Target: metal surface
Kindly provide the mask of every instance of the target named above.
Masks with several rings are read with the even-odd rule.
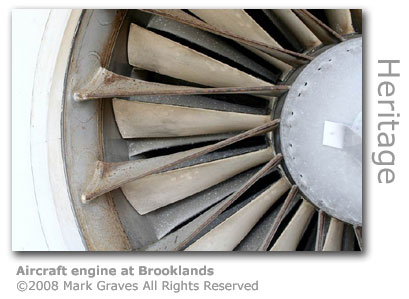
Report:
[[[237,45],[228,40],[210,33],[169,19],[158,16],[153,16],[148,23],[147,28],[152,30],[156,30],[176,38],[182,41],[187,45],[198,49],[198,51],[204,51],[215,57],[216,59],[223,60],[228,64],[233,64],[238,68],[243,69],[247,72],[251,72],[257,76],[261,76],[270,80],[277,77],[274,73],[270,71],[268,66],[260,64],[247,55],[247,52],[243,53],[243,48],[237,48]]]
[[[113,99],[113,106],[116,120],[120,131],[123,138],[146,138],[169,137],[192,136],[245,131],[261,125],[270,121],[270,116],[220,111],[215,110],[194,108],[171,105],[147,103],[117,99]],[[154,123],[151,119],[155,119]]]
[[[323,238],[336,240],[331,248],[350,248],[350,230],[328,230],[326,226],[316,229],[316,218],[308,226],[311,205],[305,202],[293,216],[298,197],[294,186],[287,197],[283,196],[290,186],[284,176],[280,181],[282,154],[274,155],[273,148],[265,148],[270,133],[280,122],[279,118],[271,121],[270,113],[277,101],[272,96],[281,96],[291,88],[286,85],[273,85],[277,77],[270,64],[263,64],[257,55],[282,71],[281,78],[295,66],[301,66],[311,61],[313,57],[284,49],[275,41],[275,37],[253,13],[242,10],[208,11],[193,11],[200,19],[180,10],[110,11],[84,11],[75,37],[66,80],[62,127],[66,178],[79,226],[89,250],[181,250],[216,232],[220,239],[229,242],[228,250],[259,250],[296,248],[301,241],[301,248],[311,248],[310,243],[315,237],[315,230],[319,230]],[[345,39],[306,10],[283,10],[278,12],[280,21],[311,54],[322,42],[329,44]],[[256,182],[271,192],[266,196],[252,189],[246,193]],[[277,181],[286,183],[286,188],[275,194]],[[287,98],[287,104],[292,93],[301,89],[296,81]],[[274,168],[276,176],[270,181],[262,181]],[[319,55],[304,71],[319,60]],[[199,249],[213,245],[206,242]],[[310,233],[302,239],[306,228]],[[276,244],[271,244],[276,238],[281,234]],[[360,229],[356,231],[360,243]],[[124,99],[111,101],[116,96]],[[257,166],[269,161],[263,168]],[[216,247],[224,245],[218,241]]]
[[[263,192],[253,200],[209,232],[196,241],[185,250],[189,251],[228,251],[233,250],[250,231],[253,227],[274,203],[289,189],[290,185],[287,179],[283,177],[275,183],[270,186],[267,190]]]
[[[315,250],[316,251],[322,251],[323,246],[324,242],[324,227],[326,215],[321,209],[318,213],[317,233],[316,237]]]
[[[256,167],[256,168],[249,170],[219,184],[186,198],[182,201],[177,202],[160,209],[152,212],[145,216],[150,219],[154,230],[158,238],[162,238],[173,229],[179,225],[187,221],[193,217],[204,211],[233,193],[237,190],[258,171],[262,167]]]
[[[142,138],[130,141],[128,141],[128,145],[129,157],[135,156],[149,151],[161,149],[166,148],[170,148],[183,145],[190,145],[212,141],[217,141],[229,138],[235,134],[229,133],[223,134],[216,134],[200,136],[187,136],[181,137],[159,138]]]
[[[315,16],[305,9],[294,9],[293,11],[324,44],[331,44],[337,41],[345,41],[345,38],[332,29]]]
[[[244,38],[249,39],[270,45],[270,46],[282,49],[282,48],[269,34],[242,9],[191,9],[190,11],[204,21],[222,31],[232,33]],[[283,72],[284,76],[291,70],[291,66],[281,61],[280,60],[252,47],[247,47],[248,49],[270,63]]]
[[[331,28],[335,30],[337,32],[342,35],[350,34],[355,32],[352,22],[351,13],[349,9],[327,9],[325,12],[329,22]]]
[[[117,74],[110,71],[102,67],[98,67],[95,72],[89,80],[76,90],[74,94],[74,99],[78,101],[94,99],[150,95],[160,96],[161,95],[179,95],[212,94],[243,94],[266,95],[276,96],[286,92],[290,87],[286,85],[268,85],[267,83],[262,86],[255,85],[248,87],[230,87],[208,88],[202,88],[186,86],[164,84],[146,81]]]
[[[258,171],[236,191],[230,196],[219,203],[177,231],[167,236],[155,244],[146,249],[149,250],[178,250],[182,249],[197,235],[214,220],[229,207],[255,183],[262,177],[272,169],[276,167],[282,160],[281,154],[278,154]]]
[[[282,121],[280,128],[281,140],[281,149],[285,159],[285,163],[293,179],[311,202],[331,216],[352,224],[361,225],[362,221],[362,150],[361,146],[362,142],[359,131],[362,125],[360,118],[362,107],[362,38],[358,37],[339,44],[322,53],[299,74],[287,96],[281,115]],[[340,133],[325,130],[327,121],[336,123]],[[336,145],[327,145],[325,139],[330,139]]]
[[[136,25],[131,24],[128,43],[128,49],[129,63],[135,67],[144,69],[164,75],[199,84],[204,86],[219,87],[242,87],[261,86],[272,85],[266,82],[221,62],[172,40]]]
[[[80,103],[73,100],[73,94],[77,88],[87,82],[111,53],[115,38],[123,18],[123,12],[111,10],[90,10],[82,12],[81,18],[72,41],[72,47],[64,48],[72,51],[65,66],[68,70],[60,72],[67,77],[59,82],[65,83],[64,90],[64,96],[60,102],[57,97],[52,97],[52,104],[60,107],[62,113],[54,113],[49,120],[58,117],[62,118],[52,123],[52,130],[58,130],[62,136],[56,142],[63,146],[59,150],[63,156],[64,162],[65,179],[67,183],[72,206],[75,212],[79,226],[84,237],[88,250],[117,250],[122,251],[130,249],[129,240],[124,232],[111,197],[107,195],[100,196],[98,200],[90,205],[82,205],[81,196],[85,183],[93,174],[95,162],[102,158],[101,114],[100,103],[95,101]],[[53,160],[57,155],[50,151],[49,156]]]
[[[315,211],[314,207],[308,202],[304,200],[294,216],[292,218],[290,222],[275,243],[271,249],[271,251],[295,251],[309,223]]]
[[[134,180],[163,171],[188,160],[193,159],[224,147],[253,136],[266,133],[272,130],[279,124],[279,120],[273,120],[268,123],[232,137],[212,145],[166,156],[139,161],[131,161],[112,163],[108,163],[98,160],[94,165],[94,173],[88,183],[81,196],[82,203],[86,203],[95,198]]]
[[[273,46],[260,42],[252,40],[230,32],[221,30],[198,19],[182,11],[174,10],[160,10],[156,9],[154,10],[150,9],[145,11],[150,12],[200,29],[228,38],[247,46],[252,47],[268,54],[278,59],[287,64],[294,66],[298,66],[303,65],[307,63],[312,60],[312,57],[302,54],[288,50]]]
[[[205,163],[148,176],[123,185],[121,188],[125,196],[135,209],[141,214],[145,214],[164,206],[168,205],[204,190],[220,183],[238,174],[268,161],[273,157],[272,149],[269,148],[261,150]]]
[[[277,221],[279,214],[282,210],[282,208],[286,201],[285,198],[281,198],[279,202],[275,203],[270,210],[254,227],[240,243],[234,250],[237,251],[266,251],[269,246],[270,246],[271,240],[269,240],[270,236],[275,234],[271,234],[272,230],[276,225]],[[298,201],[296,197],[296,199],[291,201],[289,206],[286,210],[284,217],[291,211]],[[278,221],[280,223],[282,221]]]
[[[291,9],[274,9],[270,11],[277,19],[277,23],[279,28],[285,36],[293,36],[302,47],[306,51],[321,45],[321,42],[318,38],[303,22]]]
[[[334,218],[331,218],[330,224],[328,230],[323,248],[323,251],[339,251],[342,249],[342,245],[344,228],[344,223]]]
[[[291,205],[296,202],[295,198],[299,189],[295,186],[292,186],[290,191],[282,205],[269,230],[268,233],[263,241],[263,243],[260,249],[265,252],[273,239],[283,219],[291,208]]]

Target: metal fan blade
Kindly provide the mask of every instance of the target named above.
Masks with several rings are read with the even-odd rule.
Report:
[[[351,14],[349,9],[326,9],[325,11],[330,27],[337,32],[342,35],[350,34],[355,32],[352,22]]]
[[[178,230],[167,236],[161,240],[147,248],[147,250],[178,250],[182,249],[209,224],[214,220],[230,206],[257,181],[282,161],[282,155],[278,154],[258,171],[237,190],[233,194],[216,205]]]
[[[323,248],[323,251],[340,251],[342,247],[343,234],[344,228],[344,223],[340,221],[335,218],[331,218],[330,224],[328,230]]]
[[[191,12],[207,23],[221,30],[235,34],[276,47],[281,47],[271,36],[242,9],[190,9]]]
[[[280,26],[278,26],[280,30],[282,30],[285,35],[291,34],[298,42],[304,50],[308,50],[318,46],[322,43],[317,37],[297,16],[292,10],[288,9],[273,9],[271,11],[278,20]]]
[[[246,94],[272,96],[276,96],[286,92],[290,87],[286,85],[270,85],[246,87],[231,87],[209,88],[199,88],[195,87],[171,85],[145,81],[120,75],[112,72],[104,68],[100,67],[88,84],[74,93],[74,98],[76,101],[105,98],[153,95],[177,95],[222,94]]]
[[[362,250],[363,239],[362,234],[362,227],[354,226],[354,229],[355,235],[357,239],[360,250]]]
[[[138,139],[134,141],[128,141],[129,158],[130,157],[134,156],[154,150],[162,149],[166,148],[170,148],[183,145],[191,145],[204,142],[215,141],[226,139],[233,136],[233,133],[226,133],[224,134],[216,134],[200,136],[175,137],[165,138],[148,138]]]
[[[201,231],[205,227],[211,222],[214,216],[212,215],[216,215],[220,209],[228,203],[230,196],[209,209],[199,216],[194,219],[190,222],[174,232],[166,236],[157,242],[144,249],[147,251],[177,251],[181,249]]]
[[[354,27],[358,33],[359,32],[362,33],[362,9],[350,9],[352,20]]]
[[[267,68],[267,67],[259,64],[248,57],[230,44],[224,39],[219,36],[210,33],[191,26],[186,25],[160,16],[154,15],[149,21],[147,28],[166,33],[176,37],[196,46],[199,46],[199,50],[204,49],[220,57],[226,58],[229,61],[242,66],[249,70],[265,78],[273,79],[277,76]]]
[[[318,213],[317,230],[315,247],[315,251],[322,251],[324,242],[325,228],[325,220],[327,216],[326,215],[322,210],[319,210]]]
[[[259,249],[260,250],[265,251],[267,250],[277,231],[283,219],[294,206],[297,201],[298,203],[298,197],[296,201],[295,199],[298,192],[298,187],[296,186],[292,186],[290,191],[281,207],[270,228]]]
[[[134,24],[131,24],[128,42],[128,53],[129,63],[133,66],[165,75],[206,86],[219,87],[242,87],[261,86],[272,85],[268,83],[220,62],[214,59],[171,40]]]
[[[237,190],[258,171],[262,167],[255,167],[217,185],[201,192],[167,206],[151,212],[143,216],[144,217],[148,218],[153,225],[153,229],[156,235],[159,239],[162,238],[173,229],[216,204]]]
[[[117,124],[123,138],[169,137],[202,135],[244,131],[261,125],[270,121],[270,115],[259,115],[220,111],[196,108],[159,104],[148,103],[133,101],[113,99],[113,107]]]
[[[343,37],[324,23],[312,14],[306,9],[293,9],[293,11],[304,23],[314,34],[316,36],[325,44],[332,44],[338,41],[342,41],[346,39]]]
[[[295,251],[311,219],[315,211],[314,207],[311,204],[304,200],[294,216],[292,218],[288,225],[274,244],[271,251]]]
[[[135,209],[141,214],[145,214],[162,207],[197,193],[211,187],[253,167],[268,161],[273,157],[273,152],[271,148],[261,150],[228,158],[209,162],[196,165],[149,176],[134,181],[124,185],[121,188],[125,196]]]
[[[354,251],[355,249],[355,245],[356,241],[355,234],[353,226],[348,224],[344,224],[344,230],[342,244],[342,251]]]
[[[292,51],[273,46],[260,42],[249,39],[240,35],[234,34],[230,32],[221,30],[198,19],[180,10],[168,10],[148,9],[143,11],[155,14],[189,25],[233,40],[243,45],[255,48],[270,55],[291,66],[298,66],[306,64],[313,59],[312,57]]]
[[[204,21],[209,24],[223,31],[229,32],[248,39],[267,44],[268,45],[282,49],[282,47],[257,23],[242,9],[191,9],[190,11]],[[286,74],[291,70],[291,66],[257,49],[250,47],[246,47],[250,50],[275,66]]]
[[[278,181],[244,207],[216,227],[191,245],[185,251],[230,251],[234,249],[266,212],[291,186],[287,179],[284,177]]]
[[[222,141],[215,144],[179,153],[150,159],[111,163],[100,161],[96,161],[95,170],[86,187],[81,196],[82,203],[86,203],[100,195],[110,191],[134,180],[169,169],[174,166],[186,161],[190,160],[232,144],[250,137],[266,133],[274,129],[279,124],[279,120],[274,120],[265,124]]]

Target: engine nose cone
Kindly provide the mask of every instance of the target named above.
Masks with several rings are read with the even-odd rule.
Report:
[[[305,196],[313,203],[328,214],[343,221],[356,225],[362,225],[362,37],[357,37],[341,43],[329,49],[318,56],[309,64],[305,67],[295,80],[287,95],[281,114],[280,136],[281,142],[281,148],[287,168],[293,179]]]

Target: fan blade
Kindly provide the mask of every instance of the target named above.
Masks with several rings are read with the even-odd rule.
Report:
[[[348,224],[344,224],[344,230],[342,244],[342,251],[353,251],[355,250],[355,246],[356,240],[354,231],[353,226]]]
[[[230,196],[219,203],[183,227],[149,247],[147,250],[178,250],[182,249],[209,224],[213,221],[230,206],[257,181],[282,161],[282,154],[278,154],[265,165],[236,191]]]
[[[321,45],[321,41],[317,37],[297,16],[292,10],[288,9],[273,9],[272,12],[278,20],[281,25],[279,29],[284,28],[281,30],[285,32],[282,33],[286,35],[289,33],[297,40],[304,50],[309,50],[320,45]]]
[[[131,24],[128,42],[128,53],[129,63],[133,66],[176,78],[206,86],[219,87],[244,87],[272,85],[262,80],[261,80],[220,62],[214,59],[171,40],[134,24]]]
[[[180,10],[167,10],[149,9],[144,11],[158,15],[192,26],[233,40],[243,45],[255,48],[272,56],[289,65],[296,66],[304,65],[313,59],[313,58],[309,56],[270,45],[249,39],[240,35],[234,34],[230,32],[221,30],[198,19]]]
[[[263,43],[270,46],[282,49],[282,47],[260,26],[242,9],[191,9],[190,11],[204,21],[209,24],[223,31],[229,32],[248,39]],[[250,50],[272,64],[285,73],[287,73],[291,70],[291,66],[257,49],[250,47],[246,47]]]
[[[145,81],[120,75],[100,67],[88,84],[78,90],[74,94],[74,100],[79,101],[93,99],[136,96],[151,95],[183,95],[206,94],[248,94],[257,95],[276,96],[286,92],[290,87],[286,85],[270,85],[246,87],[232,87],[210,88],[202,88],[171,85]]]
[[[326,236],[325,242],[323,247],[323,251],[340,251],[342,247],[342,243],[344,227],[344,223],[334,218],[331,218],[329,229]]]
[[[314,207],[311,204],[304,200],[301,205],[298,209],[296,213],[280,236],[274,244],[271,251],[295,251],[299,242],[301,239],[315,211]]]
[[[121,162],[109,163],[101,161],[96,161],[95,170],[87,186],[81,196],[82,203],[86,203],[102,194],[108,192],[134,180],[166,170],[185,161],[190,160],[219,149],[250,137],[266,133],[274,129],[279,124],[279,120],[274,120],[266,124],[221,141],[215,144],[179,153],[150,159]]]
[[[268,161],[273,157],[273,152],[271,148],[262,150],[228,158],[200,164],[189,167],[182,168],[145,177],[126,184],[121,187],[123,192],[128,200],[137,211],[141,214],[145,214],[162,207],[197,193],[215,185],[251,168]]]
[[[191,245],[185,251],[230,251],[234,249],[266,212],[291,186],[287,179],[283,177],[260,195],[258,196],[248,204],[216,227]]]
[[[269,34],[242,9],[190,9],[191,12],[207,23],[221,30],[225,31],[260,42],[276,47],[282,48]]]
[[[152,29],[169,34],[185,41],[189,42],[189,45],[198,46],[200,51],[204,49],[212,53],[229,61],[244,67],[248,70],[253,72],[262,77],[272,79],[276,78],[276,75],[269,70],[268,66],[264,66],[259,64],[234,47],[225,40],[218,36],[191,26],[186,25],[160,16],[154,15],[150,20],[147,26],[148,29]]]
[[[205,227],[212,221],[214,215],[218,214],[219,210],[228,203],[230,196],[209,209],[199,216],[195,218],[190,222],[174,232],[166,236],[157,242],[149,246],[144,250],[148,251],[176,251],[180,250],[199,233]]]
[[[322,251],[324,242],[324,233],[326,214],[321,210],[319,210],[318,214],[317,231],[315,247],[315,251]]]
[[[337,32],[342,35],[350,34],[355,32],[352,24],[352,20],[350,10],[346,9],[326,9],[325,12],[326,16],[327,16],[330,27]]]
[[[324,23],[312,14],[306,9],[294,9],[293,11],[304,23],[314,34],[316,36],[325,44],[332,44],[338,41],[342,41],[346,39],[343,37]]]
[[[355,235],[357,239],[360,250],[362,251],[363,242],[362,231],[362,227],[354,226],[354,229]]]
[[[286,198],[277,215],[265,239],[264,238],[261,248],[259,249],[265,252],[273,239],[276,233],[279,226],[284,218],[293,207],[296,201],[295,199],[298,192],[298,187],[296,186],[292,186],[290,191]]]
[[[258,222],[234,250],[235,251],[266,251],[270,243],[271,243],[270,236],[274,237],[275,234],[274,229],[276,223],[280,224],[281,222],[280,217],[284,218],[296,205],[300,197],[294,197],[292,190],[291,189],[284,201],[278,204],[275,204],[275,206],[268,214],[264,215],[262,220]],[[284,216],[281,216],[281,214],[285,209]],[[289,200],[287,199],[292,198]]]
[[[362,32],[362,9],[352,9],[350,10],[352,19],[353,25],[357,32],[363,33]]]
[[[123,138],[169,137],[202,135],[244,131],[261,125],[270,121],[270,115],[259,115],[220,111],[196,108],[159,104],[147,103],[143,102],[113,99],[113,107],[117,124]]]
[[[231,133],[227,133],[223,134],[218,134],[199,136],[194,136],[166,138],[159,138],[155,139],[149,138],[139,139],[132,141],[128,141],[129,158],[130,157],[134,156],[154,150],[162,149],[166,148],[170,148],[183,145],[190,145],[212,141],[217,141],[221,140],[226,139],[234,135]]]
[[[187,221],[193,217],[200,214],[230,195],[237,190],[257,172],[262,167],[260,166],[244,172],[213,187],[207,189],[201,192],[162,208],[151,212],[144,216],[153,224],[153,229],[156,235],[159,239],[163,237],[176,227]]]

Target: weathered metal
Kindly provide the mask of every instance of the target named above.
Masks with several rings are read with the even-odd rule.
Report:
[[[287,170],[304,195],[318,208],[323,210],[327,214],[338,219],[354,225],[361,225],[362,221],[362,113],[362,38],[357,36],[330,48],[319,55],[298,74],[289,93],[287,93],[281,114],[280,137],[280,147],[284,157]]]
[[[241,37],[241,38],[248,39],[264,43],[270,46],[282,49],[282,47],[256,22],[242,9],[191,9],[190,11],[208,24],[213,26],[222,31],[231,33]],[[292,67],[278,59],[262,51],[253,47],[249,47],[248,45],[242,44],[243,46],[270,63],[277,68],[282,71],[282,78],[286,76],[291,71]]]
[[[128,52],[129,64],[135,67],[140,68],[182,80],[199,84],[204,86],[219,87],[226,87],[230,86],[237,87],[265,86],[271,84],[221,62],[172,40],[141,27],[131,23],[128,42]]]
[[[71,71],[68,75],[64,116],[64,144],[67,179],[79,223],[89,249],[101,250],[129,250],[131,246],[135,249],[160,250],[203,249],[212,244],[203,241],[216,240],[217,246],[211,249],[232,250],[251,233],[263,215],[275,204],[258,238],[257,250],[295,250],[315,211],[312,205],[304,201],[275,244],[271,244],[282,221],[298,201],[297,187],[293,186],[285,200],[275,203],[290,187],[285,176],[258,196],[248,197],[234,206],[235,201],[258,180],[280,164],[283,157],[279,154],[275,156],[270,148],[205,162],[195,165],[200,157],[247,138],[271,132],[279,123],[278,119],[271,121],[264,111],[242,113],[239,102],[217,107],[218,111],[194,106],[200,98],[185,104],[145,103],[151,101],[136,97],[147,97],[231,94],[246,94],[269,99],[290,90],[288,85],[274,85],[249,75],[241,68],[235,68],[174,41],[183,38],[226,58],[251,70],[251,74],[259,73],[265,79],[271,75],[263,66],[255,64],[240,53],[226,38],[236,42],[255,53],[285,73],[311,61],[313,57],[284,49],[244,10],[210,11],[192,10],[200,19],[179,10],[143,10],[158,15],[143,25],[131,25],[129,44],[130,63],[136,67],[165,75],[154,77],[161,82],[174,82],[163,79],[168,76],[201,85],[218,87],[195,87],[157,83],[134,78],[139,71],[114,73],[107,69],[115,43],[125,17],[126,11],[108,12],[109,17],[93,12],[83,14],[90,24],[103,26],[103,39],[95,40],[81,23],[72,56]],[[322,43],[327,44],[346,40],[341,34],[349,34],[348,17],[345,12],[328,14],[332,29],[306,10],[273,10],[274,14],[306,50],[313,50]],[[112,97],[131,97],[126,100],[113,100],[113,106],[116,111],[116,120],[124,138],[144,138],[131,140],[129,157],[169,147],[221,140],[214,144],[160,157],[127,161],[116,158],[104,162],[102,101],[84,101]],[[343,245],[343,224],[332,219],[328,229],[318,220],[317,250],[340,250]],[[256,172],[241,173],[270,159],[269,163]],[[141,238],[128,232],[135,226],[143,225]],[[88,38],[95,41],[95,52],[90,47],[81,45]],[[75,148],[79,140],[87,141],[91,133],[95,133],[86,146]],[[361,230],[354,227],[360,247],[362,241]],[[101,198],[83,206],[78,205],[79,200],[88,203],[96,197]],[[137,128],[130,133],[122,130],[125,126]],[[117,214],[117,209],[129,209],[128,213]],[[231,132],[248,130],[243,133],[231,137]],[[85,148],[87,152],[76,157],[75,153]],[[119,138],[127,154],[126,140]],[[144,203],[132,206],[128,202],[138,202],[142,199]],[[171,183],[176,181],[180,189],[172,188]],[[106,220],[102,225],[96,220],[102,217]],[[360,19],[353,14],[355,25]],[[209,41],[196,37],[196,32]],[[152,124],[147,111],[156,122]],[[170,33],[178,37],[168,39]],[[325,215],[320,211],[319,220]],[[181,224],[181,228],[169,233]],[[211,45],[215,40],[221,44]]]
[[[324,44],[332,44],[338,41],[340,42],[345,41],[345,38],[334,30],[328,26],[312,14],[306,9],[293,9],[293,11],[309,28]]]
[[[117,124],[123,138],[143,138],[170,137],[191,136],[245,131],[254,128],[270,121],[270,116],[220,111],[207,109],[184,107],[171,105],[147,103],[136,101],[130,101],[118,99],[113,99],[113,107]],[[151,119],[155,119],[154,123]]]
[[[62,86],[60,95],[50,94],[52,106],[57,108],[49,116],[49,131],[58,132],[58,139],[48,143],[51,149],[48,154],[54,168],[60,163],[55,160],[61,154],[64,168],[62,174],[66,187],[56,184],[58,197],[68,189],[70,205],[76,216],[77,228],[82,233],[87,250],[105,251],[125,251],[131,249],[128,238],[124,231],[110,194],[104,195],[90,205],[83,205],[81,201],[81,195],[85,182],[93,175],[95,161],[102,159],[101,110],[101,103],[97,101],[92,101],[81,103],[72,100],[73,95],[79,86],[84,86],[104,61],[106,57],[110,56],[118,30],[124,16],[123,11],[105,10],[83,10],[74,12],[73,15],[80,15],[73,27],[67,28],[67,34],[72,29],[70,38],[61,47],[61,52],[67,53],[67,60],[61,61],[61,65],[54,72],[53,83]],[[50,171],[50,179],[53,180],[61,175]],[[62,225],[66,225],[65,219],[61,219]]]
[[[250,72],[254,74],[258,77],[264,78],[275,81],[278,75],[270,71],[271,67],[265,64],[261,64],[244,53],[241,48],[237,48],[236,45],[229,42],[225,39],[211,33],[170,19],[155,15],[153,15],[146,27],[157,32],[163,33],[171,37],[175,37],[192,47],[205,51],[211,56],[213,55],[219,59],[228,61],[224,63],[231,63],[235,64],[237,68],[241,67],[246,69],[246,72]],[[292,68],[287,65],[290,69]]]
[[[135,209],[142,215],[190,196],[220,183],[238,174],[268,161],[274,156],[271,148],[267,148],[261,150],[231,157],[191,166],[151,175],[120,186],[125,196]]]
[[[362,9],[350,9],[351,16],[353,24],[354,27],[356,32],[362,33]]]
[[[344,228],[344,222],[340,221],[335,218],[332,217],[330,223],[329,227],[322,250],[325,251],[340,251],[342,248],[342,244]]]
[[[290,9],[273,9],[269,10],[274,16],[274,17],[278,19],[277,22],[279,25],[278,27],[282,32],[285,36],[293,36],[306,52],[307,51],[321,45],[321,42],[318,38],[300,18]]]
[[[271,251],[295,251],[312,217],[315,212],[315,208],[307,201],[303,200],[302,204],[301,204],[296,213],[291,220],[275,243],[271,249]]]
[[[363,242],[362,231],[362,227],[360,226],[354,226],[354,229],[355,235],[357,239],[360,250],[362,251]]]
[[[182,11],[176,10],[167,10],[149,9],[145,9],[144,11],[163,16],[171,19],[216,34],[236,41],[247,46],[253,47],[274,57],[292,66],[299,66],[307,63],[313,59],[313,58],[307,55],[302,54],[288,50],[275,47],[263,43],[239,36],[227,31],[223,31],[196,18]]]
[[[262,167],[259,166],[238,175],[232,178],[198,193],[188,197],[181,201],[176,202],[160,209],[153,211],[143,216],[150,220],[153,229],[158,238],[163,238],[169,232],[193,217],[199,215],[236,191]]]
[[[114,73],[104,68],[99,67],[89,81],[74,92],[74,99],[77,101],[106,98],[151,95],[184,95],[207,94],[247,94],[271,96],[277,96],[289,90],[289,86],[285,85],[272,85],[264,84],[263,86],[237,87],[202,88],[185,86],[164,84],[146,81],[125,76]]]
[[[289,211],[291,209],[291,205],[295,203],[296,201],[295,199],[298,191],[298,187],[296,186],[292,186],[290,191],[287,196],[276,217],[268,233],[265,238],[261,247],[260,248],[261,251],[266,251],[270,245],[282,221]]]
[[[179,137],[157,138],[147,138],[131,139],[128,143],[128,149],[130,158],[134,156],[148,152],[153,150],[157,150],[166,148],[170,148],[178,146],[186,145],[190,145],[212,141],[218,141],[229,138],[235,135],[234,133],[224,133],[222,134],[216,134],[200,136],[187,136]]]
[[[342,35],[345,35],[350,34],[355,32],[355,31],[353,27],[351,13],[349,9],[326,9],[325,13],[328,19],[330,27],[338,33]]]
[[[171,251],[176,250],[180,250],[187,246],[189,242],[222,213],[230,206],[254,184],[262,177],[281,162],[282,158],[281,154],[278,154],[266,164],[244,184],[230,196],[219,203],[215,206],[180,229],[169,235],[146,249],[149,250],[167,250]]]
[[[134,180],[163,171],[181,163],[211,152],[247,138],[268,132],[272,130],[279,124],[279,120],[273,120],[273,121],[232,137],[212,145],[166,156],[144,160],[140,160],[112,163],[108,163],[101,161],[96,161],[94,174],[84,190],[81,197],[82,202],[86,203],[100,195],[110,191]]]
[[[317,230],[315,247],[315,251],[322,251],[324,242],[324,238],[325,234],[324,230],[325,228],[325,218],[327,217],[324,211],[320,210],[318,212],[318,217]]]
[[[249,203],[242,208],[217,226],[185,249],[187,251],[232,251],[250,231],[273,204],[290,188],[290,184],[286,178],[283,177],[273,184]]]

